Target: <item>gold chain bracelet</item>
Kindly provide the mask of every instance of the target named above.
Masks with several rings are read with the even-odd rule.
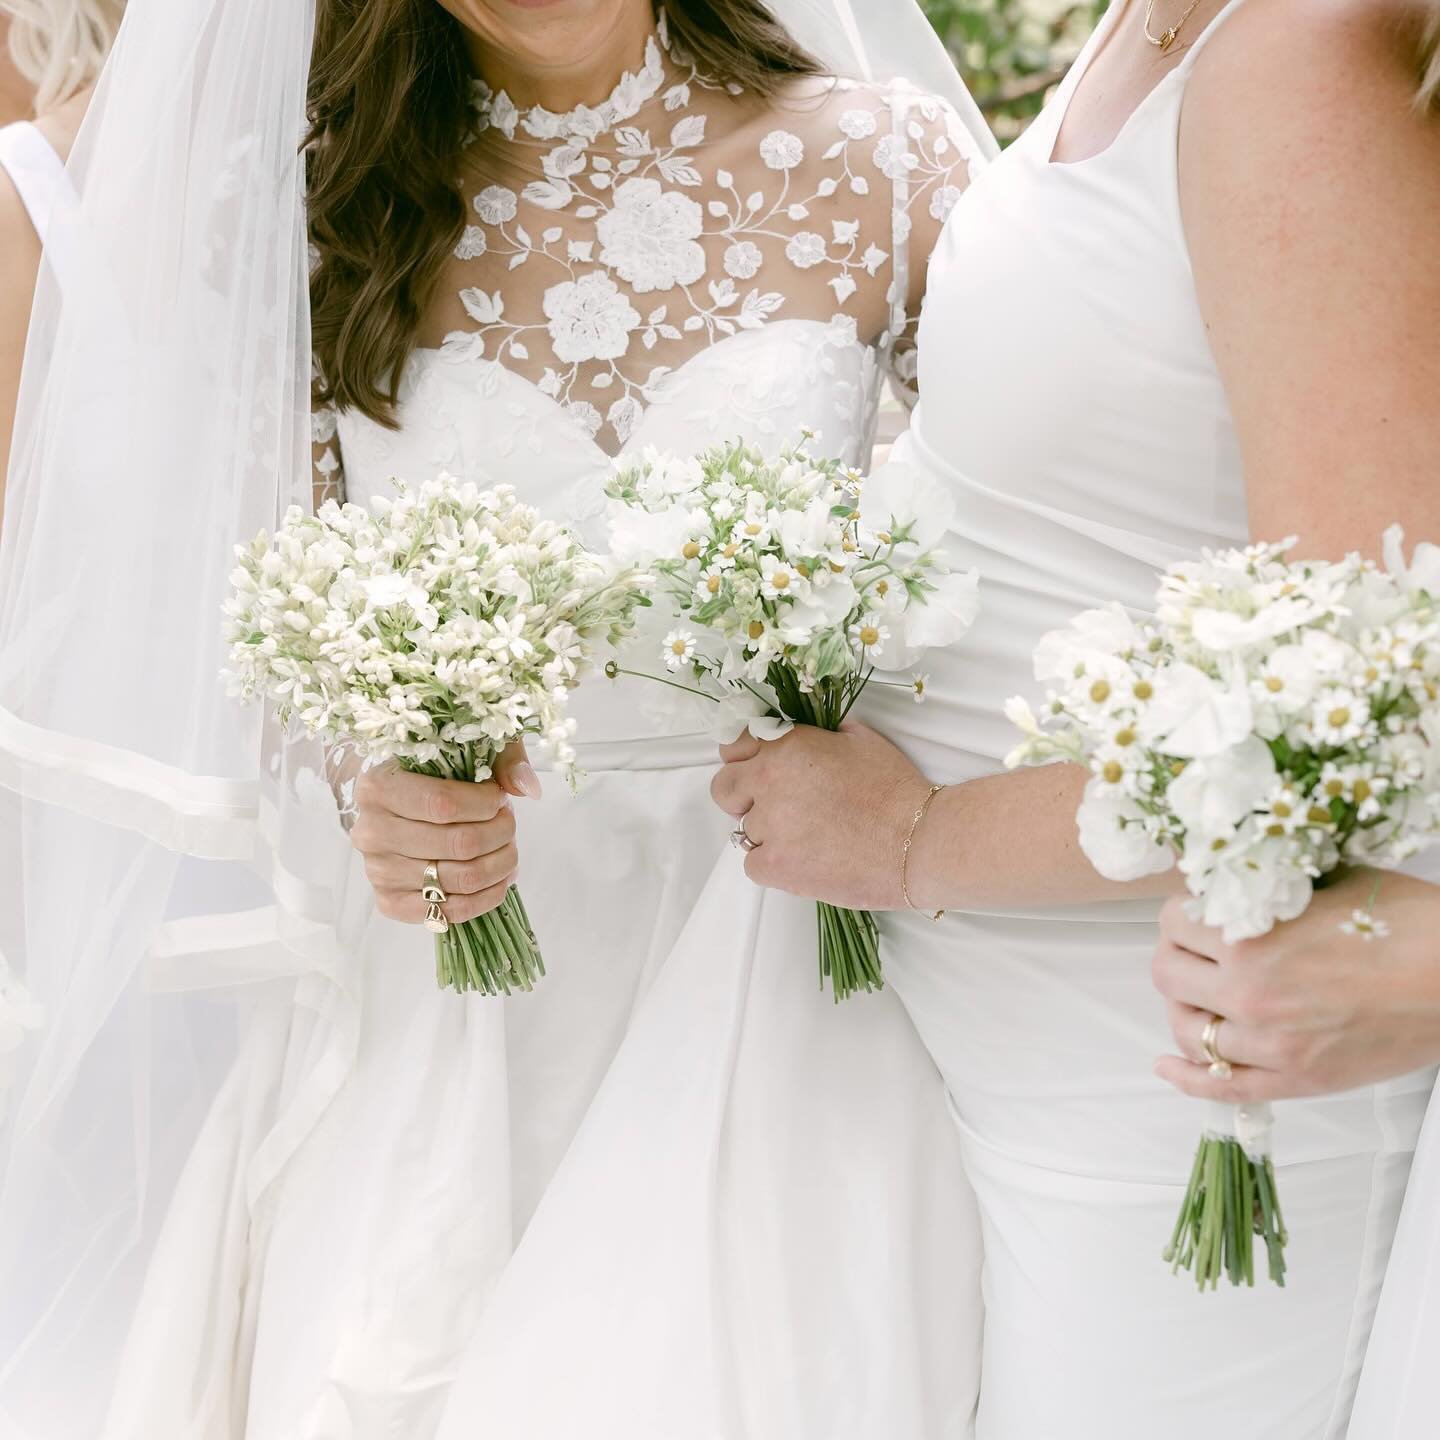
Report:
[[[931,786],[927,795],[915,813],[902,847],[901,864],[901,881],[902,895],[909,909],[918,913],[927,913],[915,905],[910,895],[908,884],[908,871],[910,855],[918,830],[937,796],[949,786],[936,784]],[[930,920],[938,922],[947,913],[941,909],[929,915]]]

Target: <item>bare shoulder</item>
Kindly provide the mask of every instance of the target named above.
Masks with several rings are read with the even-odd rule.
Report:
[[[1207,116],[1228,112],[1237,119],[1270,112],[1311,121],[1327,117],[1355,119],[1357,98],[1365,100],[1364,111],[1372,113],[1393,99],[1408,107],[1415,95],[1417,43],[1433,7],[1424,0],[1250,0],[1218,31],[1197,65],[1188,92],[1187,107]]]

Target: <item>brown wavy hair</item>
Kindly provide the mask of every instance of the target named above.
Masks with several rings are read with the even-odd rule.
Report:
[[[398,383],[440,279],[465,226],[465,202],[458,185],[472,73],[461,24],[435,0],[319,0],[308,96],[307,179],[310,236],[317,256],[311,279],[312,337],[317,369],[316,402],[359,411],[393,428]],[[767,98],[793,78],[822,73],[820,63],[798,46],[760,0],[671,0],[665,11],[673,42],[707,75]]]

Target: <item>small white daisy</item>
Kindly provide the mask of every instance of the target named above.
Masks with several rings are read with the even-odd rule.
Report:
[[[1352,912],[1351,918],[1339,926],[1343,934],[1360,937],[1368,943],[1371,939],[1388,937],[1390,933],[1388,923],[1376,917],[1368,911],[1358,909]]]
[[[675,630],[666,635],[662,650],[662,656],[667,669],[674,672],[693,660],[696,652],[696,639],[693,633],[683,630]]]
[[[873,613],[862,616],[858,623],[852,626],[850,633],[852,639],[865,649],[874,649],[884,644],[890,633],[881,616]]]

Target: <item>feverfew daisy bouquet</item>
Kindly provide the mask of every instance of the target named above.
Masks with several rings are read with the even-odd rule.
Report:
[[[953,503],[943,488],[896,463],[867,481],[856,471],[808,453],[811,433],[773,459],[737,441],[684,458],[647,450],[638,459],[622,461],[610,486],[612,543],[618,559],[651,567],[677,618],[660,655],[676,687],[713,703],[716,734],[731,741],[747,727],[760,739],[776,739],[796,723],[837,731],[877,671],[904,671],[929,647],[954,643],[967,631],[978,610],[976,578],[949,570],[940,544],[953,519]],[[819,904],[820,975],[837,1000],[884,985],[874,916]],[[924,676],[908,681],[874,680],[924,693]]]
[[[575,781],[574,721],[565,714],[568,695],[592,666],[598,649],[627,634],[650,578],[591,553],[572,535],[517,500],[509,486],[484,489],[443,476],[416,489],[398,483],[395,498],[376,497],[369,508],[329,501],[313,516],[293,506],[273,539],[263,533],[238,550],[233,594],[225,606],[232,692],[244,699],[269,698],[285,723],[298,722],[312,737],[354,748],[368,764],[395,760],[406,770],[453,780],[485,781],[502,749],[522,737],[538,737]],[[521,897],[513,887],[498,910],[452,927],[435,904],[428,924],[435,933],[439,984],[492,995],[530,989],[545,970]]]
[[[1293,541],[1214,554],[1172,568],[1162,579],[1153,623],[1134,623],[1119,606],[1080,615],[1070,629],[1047,636],[1036,651],[1036,676],[1053,686],[1039,720],[1022,699],[1007,708],[1025,735],[1010,765],[1073,761],[1091,772],[1078,819],[1082,848],[1100,873],[1120,882],[1179,866],[1196,920],[1223,930],[1227,944],[1258,936],[1303,912],[1316,889],[1346,866],[1394,868],[1434,841],[1440,826],[1440,550],[1423,544],[1412,568],[1405,565],[1400,531],[1385,536],[1386,569],[1352,555],[1335,564],[1288,561]],[[1253,1235],[1266,1243],[1270,1278],[1283,1285],[1285,1232],[1270,1153],[1273,1118],[1268,1104],[1228,1111],[1203,1138],[1166,1259],[1213,1288],[1224,1272],[1234,1284],[1254,1284]],[[1342,927],[1358,941],[1385,935],[1373,896]]]

